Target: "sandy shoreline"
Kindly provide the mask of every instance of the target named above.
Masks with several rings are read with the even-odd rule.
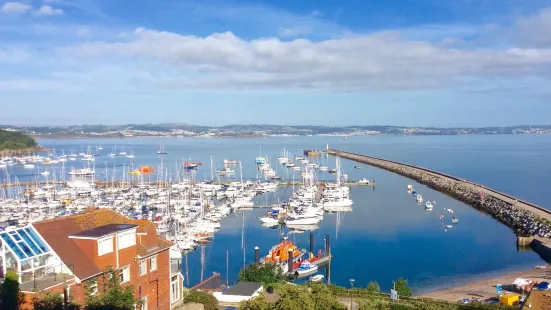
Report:
[[[476,298],[480,300],[484,300],[489,298],[496,297],[496,285],[500,283],[503,287],[503,291],[506,292],[510,285],[512,283],[518,278],[522,278],[534,281],[540,282],[544,281],[551,282],[551,265],[544,269],[532,269],[508,274],[484,280],[475,281],[465,285],[449,289],[440,290],[418,296],[422,298],[427,298],[450,301],[458,301],[467,298],[471,299]]]

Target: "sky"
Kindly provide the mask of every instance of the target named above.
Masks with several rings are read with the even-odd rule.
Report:
[[[551,1],[542,0],[270,0],[0,0],[0,124],[25,125],[160,123],[172,122],[205,125],[245,124],[386,125],[451,127],[458,126],[504,126],[526,124],[551,124]]]

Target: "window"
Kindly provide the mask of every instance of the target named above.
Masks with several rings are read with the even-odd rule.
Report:
[[[155,255],[150,258],[150,271],[154,271],[157,270],[157,256]]]
[[[130,269],[128,266],[120,269],[120,284],[125,283],[130,281]]]
[[[145,260],[139,262],[139,272],[140,276],[142,276],[146,274],[147,272],[147,261]]]
[[[148,297],[146,296],[141,298],[141,305],[140,310],[148,310]]]
[[[135,245],[136,243],[136,235],[135,231],[136,230],[128,232],[122,233],[118,235],[118,249],[124,249]]]
[[[107,238],[98,240],[98,256],[100,256],[113,252],[113,238],[111,237]]]
[[[180,291],[179,276],[176,275],[171,278],[171,288],[170,293],[171,303],[174,303],[180,300]]]
[[[95,296],[96,295],[98,291],[98,287],[97,282],[92,283],[89,287],[89,291],[91,296]]]

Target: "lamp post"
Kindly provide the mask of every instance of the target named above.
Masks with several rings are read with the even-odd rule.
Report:
[[[351,290],[350,295],[350,309],[352,310],[353,308],[353,299],[352,292]],[[355,279],[350,279],[351,289],[352,290],[355,282]]]

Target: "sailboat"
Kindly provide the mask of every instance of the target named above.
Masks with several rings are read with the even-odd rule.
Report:
[[[158,152],[157,150],[157,154],[160,155],[166,155],[167,153],[164,148],[164,145],[160,145],[160,148]]]
[[[126,155],[127,158],[135,158],[134,152],[131,150],[131,153]]]

